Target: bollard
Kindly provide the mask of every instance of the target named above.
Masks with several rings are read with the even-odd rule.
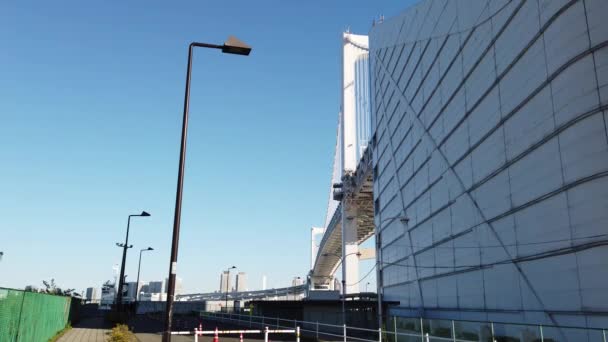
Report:
[[[425,336],[425,340],[426,342],[430,342],[430,340],[429,333],[426,333]]]
[[[268,339],[269,334],[268,329],[268,327],[265,327],[265,332],[264,341],[266,342],[270,341]]]
[[[244,334],[240,333],[240,340],[238,341],[243,342],[243,335]]]
[[[195,327],[194,330],[194,342],[198,342],[198,328]]]
[[[296,342],[300,342],[300,327],[298,326],[296,326]]]
[[[218,329],[216,326],[214,337],[213,342],[219,342]]]
[[[343,341],[346,342],[347,342],[347,328],[345,323],[343,326]]]

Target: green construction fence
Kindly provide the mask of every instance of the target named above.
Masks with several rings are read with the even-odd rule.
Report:
[[[58,332],[65,328],[70,318],[71,307],[73,306],[71,297],[52,295],[4,288],[0,288],[0,341],[5,342],[46,342]]]

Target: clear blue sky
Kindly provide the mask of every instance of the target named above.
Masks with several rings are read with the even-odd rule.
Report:
[[[221,43],[231,33],[255,47],[250,57],[224,55],[212,50],[197,50],[194,59],[188,150],[178,272],[188,292],[217,290],[221,268],[234,265],[249,275],[249,288],[260,288],[262,274],[267,274],[269,287],[289,285],[293,276],[303,276],[309,269],[309,226],[323,224],[339,106],[340,33],[349,26],[354,33],[367,33],[374,17],[395,15],[410,5],[411,1],[86,1],[64,1],[1,1],[0,8],[0,250],[6,254],[0,263],[0,286],[19,288],[54,277],[60,286],[80,289],[99,285],[112,277],[112,265],[120,262],[121,250],[113,244],[124,239],[127,216],[147,210],[153,217],[132,219],[130,249],[126,272],[130,281],[136,279],[138,250],[152,245],[156,250],[143,255],[142,280],[164,279],[167,273],[173,215],[187,48],[189,41]]]

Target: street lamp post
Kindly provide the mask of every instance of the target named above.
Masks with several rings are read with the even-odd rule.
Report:
[[[131,217],[147,217],[152,216],[144,210],[141,214],[133,215],[128,215],[128,222],[125,240],[125,243],[120,247],[123,247],[123,252],[119,284],[117,300],[119,308],[122,312],[123,296],[124,276],[126,260],[127,253],[128,245],[129,230],[130,226],[130,221]]]
[[[342,316],[343,324],[346,325],[346,312],[345,305],[346,285],[346,281],[344,275],[341,282],[342,286],[341,305],[342,303]],[[327,256],[331,255],[336,256],[341,258],[339,264],[338,262],[338,266],[343,263],[343,262],[347,256],[354,255],[361,256],[361,252],[356,252],[352,253],[349,253],[345,255],[344,256],[333,253],[324,253],[323,256]]]
[[[226,312],[228,312],[228,294],[229,288],[230,274],[230,270],[232,269],[236,269],[236,266],[232,266],[223,272],[227,272],[226,285],[225,304]]]
[[[142,252],[147,251],[152,251],[153,249],[152,247],[148,247],[148,248],[140,250],[140,253],[138,267],[137,281],[136,285],[137,289],[136,297],[136,301],[139,301],[139,286],[140,274],[141,262]]]
[[[183,117],[180,147],[180,156],[179,160],[175,207],[170,260],[168,289],[167,290],[167,301],[165,315],[165,324],[163,338],[163,342],[171,342],[171,331],[176,272],[179,241],[179,237],[181,214],[183,179],[185,165],[186,147],[188,123],[189,99],[193,48],[198,47],[220,49],[223,53],[227,53],[241,55],[250,55],[251,47],[232,36],[222,45],[193,42],[189,45],[187,70],[184,103]]]

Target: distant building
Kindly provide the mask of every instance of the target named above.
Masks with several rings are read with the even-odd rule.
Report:
[[[166,291],[165,287],[165,282],[163,281],[150,281],[148,285],[148,293],[165,293]]]
[[[98,292],[96,287],[90,287],[86,289],[86,293],[85,297],[87,301],[90,301],[98,299]]]
[[[166,301],[167,296],[166,293],[142,293],[141,292],[139,301]]]
[[[228,271],[224,271],[221,273],[220,282],[220,292],[223,293],[228,292],[231,286],[230,283],[230,276]]]
[[[292,286],[298,286],[304,284],[304,280],[300,277],[294,277],[292,281]]]
[[[136,282],[127,282],[126,285],[127,285],[127,289],[125,295],[124,294],[125,301],[135,301],[137,297],[138,289],[140,286],[141,288],[141,281],[138,285]]]
[[[175,294],[181,294],[182,292],[182,279],[178,277],[176,277],[175,290]],[[164,293],[167,293],[168,282],[169,282],[168,278],[166,278],[165,281]]]
[[[141,288],[140,289],[140,293],[150,293],[149,288],[149,283],[145,284],[142,284]]]
[[[242,292],[247,290],[247,281],[246,283],[247,277],[245,272],[239,272],[236,276],[236,291],[238,292]]]

